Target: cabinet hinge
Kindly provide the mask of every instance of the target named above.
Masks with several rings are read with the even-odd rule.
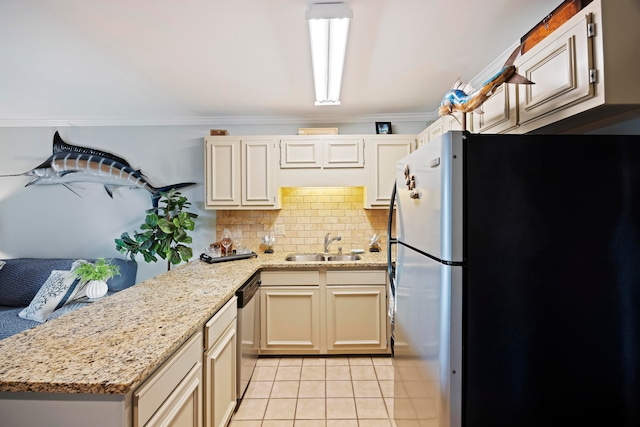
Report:
[[[590,69],[589,72],[589,83],[597,83],[597,70],[595,69]]]
[[[594,37],[596,34],[596,32],[595,23],[588,23],[587,26],[587,34],[588,38]]]

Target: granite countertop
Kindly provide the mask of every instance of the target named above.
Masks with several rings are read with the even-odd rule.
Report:
[[[283,260],[287,254],[260,254],[254,258],[211,264],[195,260],[97,302],[26,331],[0,341],[0,391],[111,394],[126,394],[133,390],[153,372],[192,335],[200,329],[234,295],[236,290],[259,269],[324,268],[380,268],[386,266],[386,253],[364,252],[361,260],[348,262],[290,262]]]

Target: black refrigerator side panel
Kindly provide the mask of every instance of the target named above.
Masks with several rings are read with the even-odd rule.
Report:
[[[555,426],[583,425],[640,426],[640,136],[551,136],[469,135],[465,144],[465,252],[463,340],[463,425],[470,426]]]

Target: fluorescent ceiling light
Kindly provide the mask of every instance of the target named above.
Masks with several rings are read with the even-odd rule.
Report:
[[[316,101],[314,105],[340,105],[340,92],[350,18],[352,17],[352,12],[345,3],[317,3],[311,5],[311,9],[306,14],[309,26]]]

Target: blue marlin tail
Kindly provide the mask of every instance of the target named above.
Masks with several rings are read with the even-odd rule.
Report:
[[[71,145],[62,140],[58,132],[56,132],[53,139],[53,154],[39,166],[25,173],[13,175],[0,175],[4,176],[30,176],[34,178],[25,186],[36,185],[51,185],[58,184],[62,185],[77,195],[79,194],[70,187],[75,183],[82,182],[94,182],[103,184],[108,195],[113,199],[113,188],[122,187],[147,190],[151,195],[153,206],[157,207],[162,192],[166,192],[172,189],[180,189],[196,184],[192,182],[179,183],[161,187],[154,187],[147,181],[141,171],[133,169],[125,159],[110,153],[90,148]]]

